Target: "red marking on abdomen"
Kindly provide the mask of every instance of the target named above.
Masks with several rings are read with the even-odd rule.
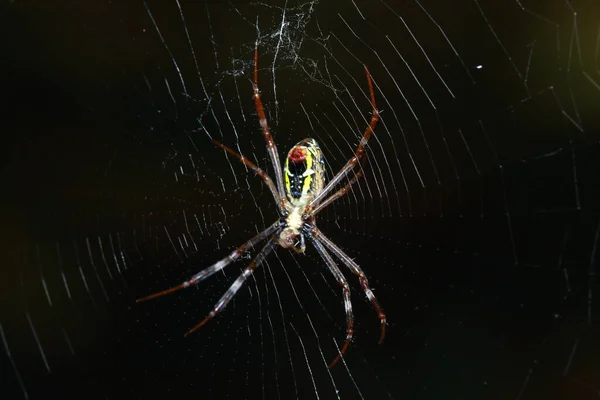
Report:
[[[306,158],[306,151],[304,148],[300,147],[295,147],[290,153],[288,158],[292,161],[292,162],[297,163],[304,161]]]

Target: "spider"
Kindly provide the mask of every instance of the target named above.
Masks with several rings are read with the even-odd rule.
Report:
[[[266,141],[267,150],[275,173],[276,183],[261,169],[248,159],[216,140],[213,143],[244,164],[258,175],[268,187],[276,203],[280,218],[273,224],[240,246],[226,257],[206,268],[177,286],[141,298],[136,301],[141,302],[183,289],[200,282],[224,268],[236,260],[249,249],[261,241],[268,238],[267,242],[252,261],[237,278],[205,318],[186,333],[186,337],[206,323],[222,311],[247,279],[277,245],[291,249],[297,253],[305,253],[306,242],[311,242],[342,289],[346,316],[346,339],[336,358],[328,365],[330,369],[342,358],[354,335],[354,324],[349,285],[330,252],[334,255],[358,278],[363,291],[377,313],[380,320],[381,330],[379,344],[384,341],[386,326],[386,317],[368,284],[368,280],[359,265],[318,229],[316,223],[316,215],[335,200],[345,195],[353,184],[361,177],[363,171],[358,171],[346,186],[331,194],[336,185],[358,165],[365,152],[365,147],[373,133],[379,119],[371,76],[366,66],[364,67],[368,84],[372,106],[372,116],[353,156],[335,176],[325,185],[324,159],[319,146],[314,139],[305,139],[296,144],[289,152],[282,170],[276,145],[271,135],[260,96],[258,85],[258,41],[255,46],[254,61],[253,97],[263,135]]]

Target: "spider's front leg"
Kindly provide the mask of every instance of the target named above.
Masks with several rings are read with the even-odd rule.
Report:
[[[201,327],[224,309],[246,280],[252,275],[254,271],[264,260],[273,249],[275,245],[275,243],[273,236],[265,245],[250,264],[247,266],[230,287],[222,296],[211,311],[203,320],[188,331],[185,335],[186,337]]]
[[[191,286],[200,282],[226,267],[236,260],[249,249],[253,246],[278,230],[282,225],[280,221],[278,221],[262,231],[252,238],[237,248],[226,257],[199,272],[189,279],[178,285],[162,291],[145,296],[136,300],[137,303],[142,302],[162,296]]]
[[[350,288],[344,276],[329,253],[320,242],[313,237],[311,237],[311,241],[314,246],[327,265],[330,271],[334,276],[339,285],[341,286],[344,299],[346,318],[346,325],[347,325],[345,342],[339,352],[338,356],[329,364],[329,368],[332,368],[341,358],[348,348],[354,335],[354,320],[350,295]]]
[[[387,319],[383,311],[369,286],[367,278],[361,268],[347,255],[336,245],[329,239],[323,235],[321,231],[314,225],[314,216],[313,218],[313,224],[306,224],[304,232],[311,241],[340,285],[343,289],[344,300],[346,315],[347,332],[345,341],[339,352],[338,356],[330,363],[329,368],[333,367],[343,356],[350,344],[354,333],[354,320],[353,316],[349,289],[346,280],[333,259],[327,250],[331,251],[344,264],[358,277],[363,291],[377,313],[380,320],[381,328],[381,332],[379,342],[380,345],[385,338]]]
[[[387,321],[386,316],[371,289],[365,274],[356,262],[345,253],[334,243],[328,238],[316,227],[313,228],[313,235],[314,239],[324,245],[329,250],[347,267],[351,270],[353,274],[359,278],[360,285],[375,311],[376,311],[380,320],[380,335],[379,344],[381,344],[385,338]]]

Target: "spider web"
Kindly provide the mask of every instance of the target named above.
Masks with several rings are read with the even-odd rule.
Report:
[[[516,1],[462,0],[451,4],[426,0],[226,2],[172,0],[167,2],[8,4],[1,9],[3,37],[8,39],[1,74],[10,102],[5,106],[2,176],[3,257],[0,326],[3,380],[0,391],[7,398],[39,398],[49,393],[90,398],[168,397],[199,396],[206,398],[392,398],[597,398],[600,392],[596,264],[599,236],[598,121],[600,98],[600,6],[591,1]],[[313,248],[299,256],[278,248],[244,285],[222,314],[186,339],[182,335],[205,316],[261,247],[196,287],[137,305],[136,298],[173,286],[220,259],[278,218],[269,190],[247,168],[212,145],[211,137],[231,147],[273,175],[252,98],[253,51],[259,47],[259,88],[281,159],[297,141],[313,136],[324,150],[330,179],[353,154],[371,115],[365,64],[372,75],[381,119],[368,146],[363,177],[350,193],[319,214],[318,227],[363,268],[389,320],[386,341],[378,346],[379,322],[353,274],[340,264],[351,288],[356,327],[354,340],[342,363],[328,370],[344,340],[346,327],[341,290]]]

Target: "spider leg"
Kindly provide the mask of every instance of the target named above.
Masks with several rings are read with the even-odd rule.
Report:
[[[376,104],[371,76],[366,66],[365,67],[365,71],[367,78],[370,94],[372,106],[372,116],[370,122],[365,131],[358,145],[354,155],[344,166],[328,183],[319,194],[314,197],[308,205],[312,207],[319,203],[321,199],[323,199],[358,163],[363,156],[366,150],[365,147],[372,135],[379,120],[379,113]]]
[[[320,231],[317,227],[313,227],[311,234],[313,238],[321,243],[343,262],[353,273],[355,275],[359,278],[360,284],[368,300],[371,302],[372,306],[377,313],[380,320],[381,328],[381,332],[379,342],[380,345],[385,338],[386,328],[386,317],[375,296],[369,286],[367,278],[361,268],[346,254]]]
[[[285,198],[285,193],[283,183],[282,169],[281,168],[279,157],[276,145],[271,135],[261,99],[258,86],[258,40],[255,44],[254,61],[254,73],[253,88],[254,94],[253,96],[264,138],[265,138],[269,155],[273,166],[277,184],[277,187],[280,198]]]
[[[338,283],[342,288],[343,292],[346,318],[346,323],[347,327],[346,334],[346,338],[344,344],[339,352],[338,356],[329,364],[329,368],[332,368],[341,358],[349,346],[351,342],[354,332],[354,320],[350,295],[350,288],[344,276],[331,256],[324,247],[318,240],[313,239],[312,242],[316,249],[327,265],[330,271],[334,276]]]
[[[261,232],[240,246],[226,257],[196,274],[193,277],[179,285],[141,298],[136,300],[137,303],[152,299],[158,297],[186,288],[203,280],[226,267],[228,265],[239,258],[242,254],[259,242],[277,230],[282,224],[278,221]]]
[[[355,175],[346,185],[346,186],[342,188],[319,204],[313,209],[310,211],[310,215],[313,216],[315,215],[334,201],[343,196],[350,190],[351,186],[355,184],[359,180],[362,175],[362,169],[355,174]]]
[[[211,311],[203,320],[188,331],[185,335],[186,337],[201,327],[224,309],[239,289],[247,279],[273,249],[276,242],[272,237],[261,250],[254,259],[244,270],[222,296]]]
[[[342,188],[321,202],[318,203],[315,208],[311,209],[309,213],[310,216],[314,216],[328,206],[334,201],[343,196],[347,194],[347,193],[356,182],[361,178],[363,174],[365,161],[367,159],[363,158],[358,162],[360,169],[355,173],[353,178]]]
[[[236,152],[227,146],[213,139],[213,143],[224,150],[228,153],[236,158],[245,165],[252,170],[263,180],[270,190],[277,205],[279,209],[282,214],[285,209],[284,203],[285,197],[280,197],[274,184],[271,178],[260,168],[250,161],[250,160]]]

